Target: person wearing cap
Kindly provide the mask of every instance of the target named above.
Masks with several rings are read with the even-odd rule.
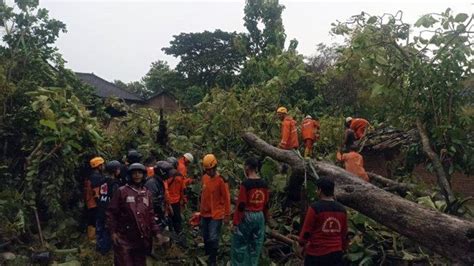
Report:
[[[269,191],[267,182],[261,178],[257,173],[259,166],[259,161],[255,158],[250,158],[245,161],[244,168],[244,174],[247,178],[241,183],[233,220],[233,232],[231,254],[231,265],[235,266],[240,265],[257,266],[264,241],[265,235],[265,224],[269,217],[268,213]]]
[[[287,150],[297,149],[299,146],[296,122],[292,117],[288,115],[288,110],[284,107],[279,107],[277,110],[277,115],[282,122],[281,125],[281,140],[278,146],[279,148]]]
[[[139,163],[134,163],[129,166],[128,171],[130,178],[125,186],[120,187],[113,196],[106,213],[107,219],[107,225],[110,230],[114,251],[114,265],[119,266],[146,266],[146,255],[150,253],[152,248],[153,236],[157,237],[159,245],[170,240],[160,234],[160,229],[154,218],[154,213],[152,203],[152,195],[144,185],[146,173],[146,167]]]
[[[102,182],[99,188],[99,196],[97,200],[97,211],[96,232],[96,236],[97,240],[96,249],[99,252],[104,255],[111,249],[112,244],[109,231],[106,227],[106,217],[105,213],[111,199],[115,192],[120,186],[119,177],[120,173],[121,163],[116,160],[106,162],[105,167],[105,177]]]
[[[361,118],[357,118],[347,117],[345,121],[346,121],[346,126],[354,131],[355,139],[355,140],[359,140],[363,138],[365,135],[369,125],[369,122],[365,119]]]
[[[96,230],[97,208],[97,200],[99,196],[99,189],[100,185],[104,178],[102,173],[104,169],[104,164],[105,160],[101,157],[93,157],[89,162],[92,171],[90,175],[85,179],[84,184],[84,194],[87,210],[86,214],[87,218],[87,236],[90,242],[95,242],[96,236]]]
[[[309,115],[307,115],[304,119],[301,126],[303,140],[304,140],[305,149],[304,153],[304,157],[307,158],[311,158],[313,154],[313,148],[315,141],[319,140],[319,131],[320,127],[319,120],[318,118],[314,119]]]
[[[154,168],[154,176],[146,180],[145,186],[150,192],[152,196],[152,205],[157,219],[159,224],[163,228],[167,226],[166,212],[170,209],[168,201],[169,196],[167,195],[168,191],[166,180],[170,177],[171,171],[173,167],[169,162],[165,161],[158,161]]]
[[[200,208],[201,226],[204,242],[205,252],[208,257],[208,265],[217,265],[217,258],[220,234],[221,229],[223,222],[228,223],[230,216],[230,195],[228,185],[226,181],[217,171],[217,158],[212,154],[206,154],[203,159],[203,168],[205,169],[205,173],[202,178],[202,187]]]
[[[185,153],[183,156],[178,159],[178,165],[177,169],[180,174],[183,178],[184,189],[184,193],[182,203],[183,209],[188,201],[187,193],[186,193],[188,186],[194,182],[194,180],[189,176],[188,175],[188,167],[194,160],[194,156],[190,153]]]
[[[299,244],[303,247],[304,261],[304,266],[315,266],[313,265],[330,266],[343,265],[343,252],[347,249],[348,245],[347,233],[348,229],[347,220],[347,214],[345,208],[339,203],[335,201],[334,194],[334,189],[335,185],[333,181],[325,177],[323,177],[317,181],[317,192],[319,200],[311,205],[307,211],[303,226],[299,235]]]

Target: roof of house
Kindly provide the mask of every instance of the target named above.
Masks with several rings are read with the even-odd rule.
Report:
[[[83,73],[75,72],[76,76],[83,82],[95,88],[96,90],[96,95],[102,98],[115,97],[128,101],[143,102],[143,99],[137,95],[119,87],[116,85],[97,76],[93,73]]]
[[[162,95],[166,95],[174,99],[176,99],[176,98],[172,93],[165,91],[161,91],[159,92],[154,94],[149,97],[148,97],[147,101],[148,101],[154,98]]]

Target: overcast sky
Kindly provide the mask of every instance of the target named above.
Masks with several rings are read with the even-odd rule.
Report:
[[[184,32],[196,32],[219,29],[226,31],[244,32],[243,20],[245,0],[235,1],[224,0],[220,1],[115,1],[106,0],[98,1],[62,1],[40,0],[40,6],[49,9],[51,16],[66,23],[68,32],[60,36],[57,45],[67,62],[67,66],[78,72],[92,72],[108,80],[120,79],[127,82],[140,79],[148,70],[151,63],[159,59],[168,61],[171,66],[176,66],[178,59],[164,54],[160,49],[168,46],[172,36]],[[330,24],[338,20],[343,21],[353,15],[363,11],[373,14],[394,13],[398,10],[404,11],[405,21],[413,23],[423,14],[433,12],[442,12],[449,6],[456,12],[473,13],[473,1],[422,1],[418,0],[406,1],[298,1],[284,0],[279,2],[284,5],[283,21],[288,41],[295,38],[299,41],[298,51],[307,56],[314,54],[316,45],[321,42],[330,43],[338,41],[329,35]]]

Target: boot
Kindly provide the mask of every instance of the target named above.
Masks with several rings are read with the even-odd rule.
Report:
[[[87,229],[87,236],[89,241],[94,242],[96,241],[96,228],[93,226],[88,226]]]

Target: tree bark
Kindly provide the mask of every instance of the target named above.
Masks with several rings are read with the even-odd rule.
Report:
[[[474,223],[430,209],[424,207],[383,190],[330,163],[313,161],[319,175],[332,179],[336,185],[336,196],[338,201],[345,205],[358,211],[385,226],[413,240],[439,254],[453,261],[470,265],[474,264]],[[293,152],[275,148],[251,133],[245,133],[242,138],[256,150],[279,161],[287,163],[292,167],[293,172],[301,179],[303,178],[305,163]],[[306,171],[309,178],[315,178],[310,171]]]
[[[444,196],[448,206],[455,201],[454,195],[451,189],[450,183],[448,181],[447,176],[438,155],[435,153],[431,147],[426,129],[420,119],[417,119],[416,123],[419,135],[420,135],[423,149],[424,152],[432,162],[436,173],[438,185],[439,185]]]

